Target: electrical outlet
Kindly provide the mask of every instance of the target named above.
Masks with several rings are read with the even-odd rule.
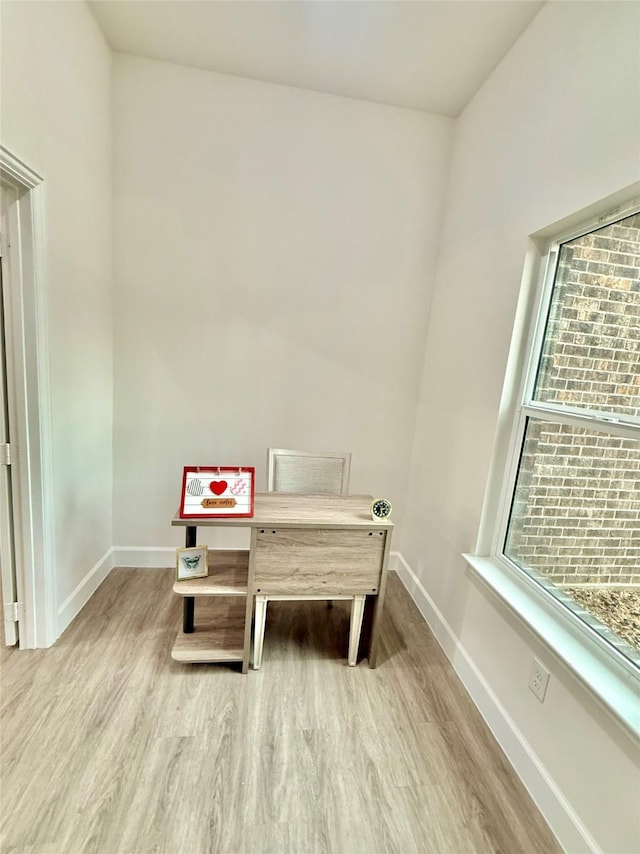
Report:
[[[529,688],[541,703],[544,701],[549,680],[549,673],[540,662],[534,659],[530,673],[529,684]]]

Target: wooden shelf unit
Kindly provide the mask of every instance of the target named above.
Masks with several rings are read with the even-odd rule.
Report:
[[[216,517],[182,516],[178,510],[171,525],[185,527],[185,547],[196,547],[198,527],[237,527],[251,530],[249,552],[210,551],[210,578],[177,583],[173,590],[183,598],[183,627],[174,646],[173,657],[180,661],[242,661],[242,672],[247,674],[251,647],[251,628],[255,596],[270,598],[352,598],[366,596],[372,613],[368,655],[369,667],[376,668],[393,521],[371,519],[371,495],[321,495],[282,493],[256,493],[253,516]],[[244,619],[225,610],[224,603],[234,601],[245,605]],[[214,604],[218,619],[206,619],[204,604],[194,607],[197,598]],[[244,632],[242,643],[233,625],[236,619]],[[350,648],[349,661],[353,658]]]
[[[208,555],[209,576],[174,582],[173,589],[178,595],[192,599],[195,612],[192,632],[179,631],[172,650],[173,659],[181,662],[220,663],[239,661],[243,663],[243,673],[248,666],[250,632],[246,631],[248,594],[249,550],[209,550]],[[196,606],[195,599],[203,600]]]
[[[208,576],[203,578],[197,578],[174,582],[173,591],[182,596],[246,596],[248,589],[248,574],[249,554],[248,550],[208,550]]]
[[[178,632],[172,651],[172,657],[178,662],[227,662],[242,661],[244,656],[245,599],[235,597],[219,597],[215,604],[215,608],[206,608],[206,616],[197,614],[193,633]]]

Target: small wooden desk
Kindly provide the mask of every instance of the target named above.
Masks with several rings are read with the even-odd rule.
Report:
[[[173,590],[184,597],[183,629],[178,635],[172,654],[177,661],[242,661],[242,671],[246,674],[249,664],[252,615],[255,595],[280,596],[296,595],[325,598],[366,594],[372,601],[373,617],[368,657],[370,668],[376,664],[393,522],[371,519],[370,508],[372,497],[364,495],[306,495],[275,493],[260,493],[255,496],[254,516],[250,518],[221,518],[185,519],[175,516],[171,525],[186,527],[186,547],[196,546],[197,527],[243,527],[251,529],[250,552],[220,550],[210,551],[209,578],[175,582]],[[196,596],[215,596],[221,601],[220,621],[206,626],[195,626],[194,605]]]

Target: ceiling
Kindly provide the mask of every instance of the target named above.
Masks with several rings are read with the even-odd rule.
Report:
[[[243,77],[452,116],[457,116],[545,3],[520,0],[337,0],[93,0],[89,5],[112,50]]]

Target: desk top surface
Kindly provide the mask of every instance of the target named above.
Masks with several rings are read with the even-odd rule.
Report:
[[[171,523],[175,526],[186,526],[255,527],[284,526],[292,528],[335,528],[352,529],[363,528],[386,529],[394,528],[391,520],[372,520],[371,511],[372,495],[306,495],[282,493],[255,493],[254,515],[250,517],[181,518],[178,510]]]

